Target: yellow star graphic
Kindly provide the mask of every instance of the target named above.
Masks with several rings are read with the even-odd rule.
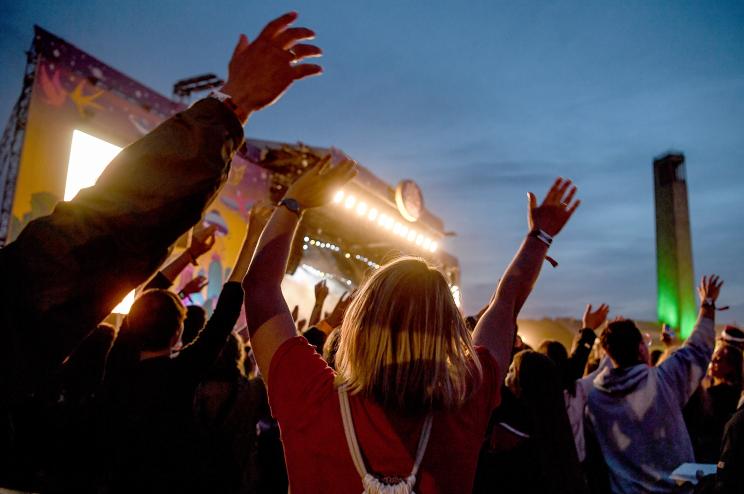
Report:
[[[101,110],[104,108],[96,103],[94,101],[105,93],[101,90],[93,94],[89,95],[83,95],[83,89],[86,85],[86,80],[82,79],[70,94],[70,98],[76,106],[81,116],[86,116],[86,108],[89,107]]]

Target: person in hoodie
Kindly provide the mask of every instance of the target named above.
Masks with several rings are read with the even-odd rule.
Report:
[[[614,367],[603,369],[594,380],[594,386],[588,395],[587,410],[588,423],[603,455],[609,471],[610,490],[617,494],[691,492],[685,487],[680,488],[668,475],[681,464],[695,461],[692,445],[681,410],[697,388],[711,358],[715,340],[714,318],[716,301],[723,283],[717,275],[702,278],[698,291],[702,302],[698,320],[694,330],[683,346],[657,367],[650,367],[648,351],[641,333],[631,320],[622,320],[611,322],[599,338]]]

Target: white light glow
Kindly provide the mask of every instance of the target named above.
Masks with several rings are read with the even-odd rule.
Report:
[[[69,201],[82,189],[94,185],[99,176],[114,157],[123,149],[79,130],[74,130],[73,133],[64,194],[64,200]]]
[[[359,198],[342,190],[338,190],[334,195],[333,202],[346,209],[353,210],[359,217],[365,217],[371,222],[376,223],[381,227],[390,231],[429,252],[436,252],[438,248],[438,243],[426,236],[421,234],[411,227],[408,227],[405,222],[398,221],[399,217],[396,215],[390,215],[386,214]],[[318,241],[315,244],[332,250],[339,251],[338,247],[330,243],[326,244]],[[309,244],[313,245],[312,239]]]
[[[112,313],[125,315],[128,314],[135,300],[135,290],[130,291],[125,297],[112,311]]]
[[[453,297],[456,305],[459,308],[461,308],[462,300],[461,292],[459,286],[453,284],[450,288]]]

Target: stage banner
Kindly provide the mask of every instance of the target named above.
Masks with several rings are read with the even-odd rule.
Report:
[[[120,150],[151,130],[164,120],[184,108],[183,104],[173,101],[105,64],[99,60],[40,27],[35,27],[33,46],[36,66],[9,228],[8,241],[12,241],[31,220],[50,213],[59,201],[72,199],[81,188],[92,186],[105,167]],[[209,309],[215,302],[241,244],[250,208],[255,201],[266,198],[269,188],[269,172],[256,165],[261,153],[258,147],[248,144],[234,160],[228,181],[221,193],[207,211],[205,221],[218,225],[219,232],[215,248],[200,260],[200,266],[186,268],[177,282],[177,289],[198,274],[208,277],[209,284],[203,295],[195,295],[193,303],[206,303]]]

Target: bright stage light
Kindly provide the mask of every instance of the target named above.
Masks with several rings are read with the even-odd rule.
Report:
[[[438,248],[438,244],[430,238],[419,233],[412,227],[407,226],[406,222],[397,220],[397,216],[391,216],[380,211],[376,208],[371,206],[366,202],[342,190],[338,190],[334,195],[333,202],[347,209],[355,211],[358,216],[367,218],[370,222],[375,223],[394,234],[403,238],[423,249],[430,252],[436,252]]]
[[[122,148],[86,133],[76,129],[73,133],[68,165],[64,196],[65,202],[73,199],[81,189],[92,186],[114,157],[120,152]],[[116,314],[128,314],[135,298],[135,291],[133,290],[111,311]]]
[[[64,200],[69,201],[83,188],[92,186],[112,159],[123,149],[79,130],[73,130],[71,149],[68,164],[67,176],[64,195]]]
[[[462,304],[462,299],[461,292],[459,286],[455,285],[451,285],[450,288],[453,297],[456,305],[460,309]]]
[[[135,290],[130,291],[125,297],[112,311],[112,313],[125,315],[128,314],[135,300]]]

